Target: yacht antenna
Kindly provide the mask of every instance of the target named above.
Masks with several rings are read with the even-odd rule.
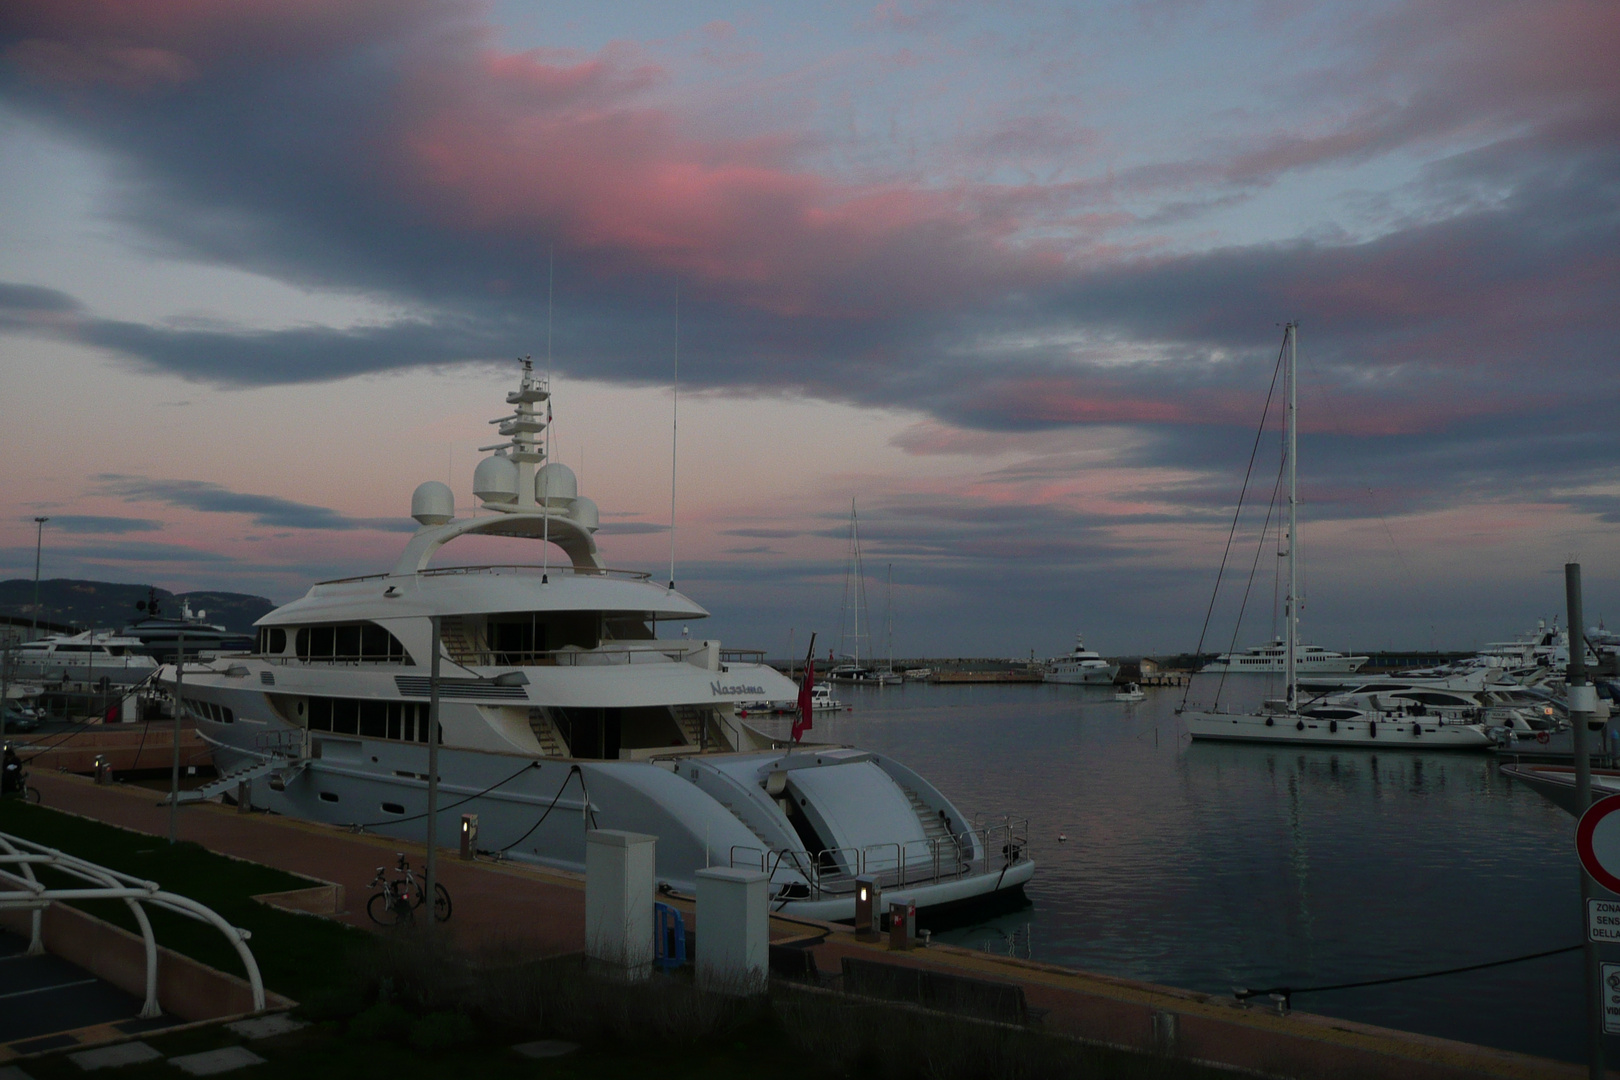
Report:
[[[678,387],[679,365],[679,278],[675,283],[674,353],[674,378],[672,386],[672,443],[671,466],[671,498],[669,591],[673,592],[675,585],[676,531],[676,491],[678,436]]]
[[[1287,375],[1287,442],[1288,476],[1288,565],[1289,577],[1285,616],[1287,638],[1286,649],[1287,706],[1289,714],[1297,711],[1297,666],[1298,580],[1297,559],[1298,539],[1297,502],[1297,347],[1298,321],[1286,324],[1289,341]]]

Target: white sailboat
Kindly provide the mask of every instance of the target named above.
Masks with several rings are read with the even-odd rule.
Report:
[[[1486,749],[1496,741],[1484,723],[1462,721],[1442,715],[1412,715],[1409,710],[1389,711],[1377,697],[1362,703],[1320,703],[1301,705],[1299,694],[1298,584],[1297,365],[1298,323],[1286,325],[1284,343],[1286,395],[1287,543],[1288,581],[1285,611],[1286,634],[1282,654],[1287,696],[1255,713],[1184,707],[1179,711],[1192,739],[1429,750],[1442,749]]]

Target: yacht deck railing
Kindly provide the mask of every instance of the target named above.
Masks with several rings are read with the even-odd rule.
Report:
[[[586,577],[605,577],[624,580],[645,581],[652,577],[650,572],[610,568],[580,567],[566,564],[543,566],[536,564],[494,564],[429,568],[416,572],[415,577],[431,577],[488,574],[495,575],[510,573],[541,575],[572,575]],[[386,572],[318,581],[317,586],[344,584],[385,579],[402,576]]]
[[[813,854],[805,850],[765,849],[735,844],[729,851],[730,866],[764,871],[781,898],[818,900],[846,896],[855,892],[857,878],[872,878],[885,889],[927,885],[1000,872],[1023,858],[1028,845],[1028,818],[1014,819],[932,839],[823,850]],[[806,889],[807,896],[794,896],[795,887]]]

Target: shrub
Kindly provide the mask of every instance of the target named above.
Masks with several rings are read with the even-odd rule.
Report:
[[[392,1002],[382,1001],[355,1016],[349,1023],[349,1033],[359,1039],[396,1042],[406,1039],[412,1031],[413,1019],[410,1013],[400,1006]]]
[[[425,1053],[439,1053],[470,1043],[476,1038],[477,1032],[470,1018],[462,1012],[433,1012],[418,1018],[410,1026],[409,1042],[412,1047]]]

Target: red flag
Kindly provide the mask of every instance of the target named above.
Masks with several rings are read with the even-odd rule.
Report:
[[[803,732],[812,728],[812,705],[811,692],[814,681],[814,662],[812,658],[807,663],[798,698],[798,716],[792,725],[791,736],[795,743],[800,742]]]

